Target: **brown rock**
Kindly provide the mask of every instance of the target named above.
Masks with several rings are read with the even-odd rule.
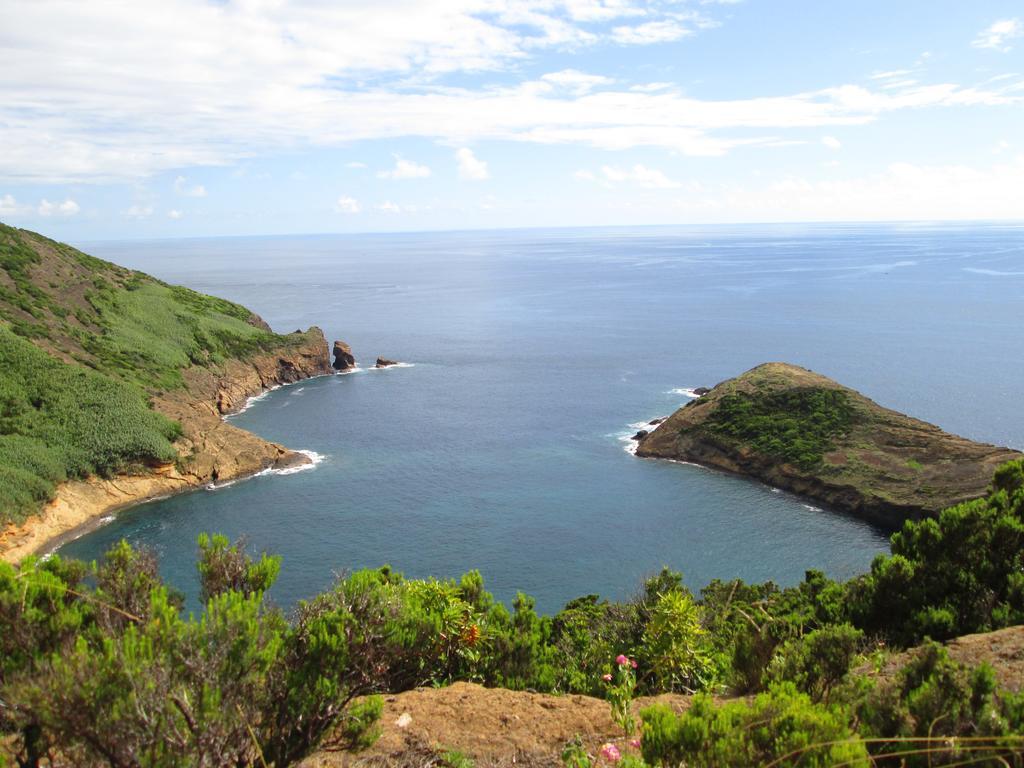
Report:
[[[356,362],[349,345],[342,341],[336,340],[333,345],[333,355],[334,359],[333,364],[334,369],[340,371],[350,370],[356,366]]]
[[[710,393],[710,389],[706,387],[698,387],[693,390],[694,394],[700,397]]]
[[[388,359],[381,357],[377,357],[375,368],[383,368],[393,366],[398,364],[398,362],[393,360]]]

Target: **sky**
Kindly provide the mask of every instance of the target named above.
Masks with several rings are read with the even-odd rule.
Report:
[[[0,221],[68,240],[489,228],[801,221],[1024,219],[1024,3],[993,0],[857,0],[373,0],[0,0]]]

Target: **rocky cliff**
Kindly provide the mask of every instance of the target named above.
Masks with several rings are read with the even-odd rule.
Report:
[[[175,445],[180,455],[178,462],[144,468],[109,479],[94,477],[60,484],[54,499],[37,514],[19,525],[9,525],[0,531],[0,556],[11,562],[40,551],[53,548],[118,509],[206,485],[246,477],[269,468],[282,468],[310,462],[308,457],[225,422],[223,416],[244,406],[248,398],[273,388],[317,376],[332,374],[327,343],[320,328],[314,327],[303,333],[290,334],[280,349],[210,367],[194,366],[184,370],[185,387],[154,397],[153,408],[181,424],[183,436]]]
[[[995,470],[1001,463],[1021,457],[1020,453],[946,433],[938,427],[882,407],[857,392],[809,370],[784,363],[767,363],[718,385],[674,414],[639,441],[636,456],[686,461],[745,475],[889,528],[899,527],[905,519],[935,514],[945,507],[984,495]]]

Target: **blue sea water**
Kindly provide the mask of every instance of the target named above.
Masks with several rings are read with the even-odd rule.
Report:
[[[381,355],[413,364],[407,367],[318,378],[271,392],[231,421],[269,438],[323,457],[314,470],[262,477],[136,507],[61,549],[65,554],[93,559],[122,536],[157,548],[165,576],[195,599],[195,538],[200,531],[219,531],[284,557],[284,568],[272,595],[284,607],[329,586],[338,573],[386,563],[414,577],[451,577],[476,567],[499,599],[510,600],[518,589],[536,596],[539,610],[553,613],[567,600],[589,592],[623,599],[663,564],[682,571],[693,588],[717,577],[795,583],[809,567],[843,578],[862,572],[887,545],[886,532],[748,480],[693,466],[637,459],[624,450],[636,423],[669,414],[688,399],[680,390],[712,385],[769,359],[802,364],[860,390],[878,402],[975,439],[1024,449],[1024,325],[1024,226],[917,224],[604,229],[214,239],[82,244],[95,255],[246,304],[280,331],[320,325],[330,339],[345,339],[365,368]]]

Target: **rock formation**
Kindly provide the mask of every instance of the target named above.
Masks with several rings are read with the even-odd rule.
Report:
[[[383,368],[393,366],[399,363],[396,361],[381,357],[378,357],[376,361],[375,368]]]
[[[356,366],[356,362],[349,345],[342,341],[336,340],[333,344],[333,368],[338,371],[344,371],[352,369]]]
[[[766,363],[718,385],[702,397],[686,404],[640,441],[636,456],[682,460],[754,477],[766,483],[815,500],[835,510],[850,513],[889,528],[899,527],[905,519],[932,515],[949,506],[984,495],[999,464],[1021,457],[1021,453],[946,433],[938,427],[882,407],[857,392],[809,370],[784,363]],[[800,402],[839,403],[845,414],[834,431],[814,434],[822,416],[829,417],[828,408],[800,412]],[[809,453],[806,447],[810,435],[817,444]],[[749,417],[751,404],[758,410],[754,418]]]

